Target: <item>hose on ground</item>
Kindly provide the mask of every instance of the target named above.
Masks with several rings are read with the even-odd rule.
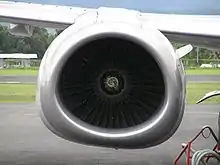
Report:
[[[206,164],[203,158],[206,156],[211,156],[216,159],[220,162],[220,155],[216,152],[210,149],[203,149],[205,150],[200,150],[195,152],[193,155],[191,162],[191,165],[199,165],[199,163],[201,163]]]

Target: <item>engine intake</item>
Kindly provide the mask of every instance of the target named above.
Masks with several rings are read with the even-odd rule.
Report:
[[[112,128],[117,129],[131,127],[142,123],[146,121],[159,111],[164,101],[165,90],[165,86],[161,70],[154,58],[144,48],[137,44],[122,37],[110,37],[106,36],[80,46],[68,60],[62,69],[58,85],[58,91],[62,103],[70,113],[86,123],[99,127],[106,128]]]
[[[55,134],[65,139],[82,144],[119,148],[143,148],[153,146],[162,143],[168,139],[173,135],[180,124],[183,115],[185,102],[185,88],[184,75],[180,63],[176,57],[172,46],[165,36],[157,30],[149,27],[131,25],[127,23],[115,22],[97,23],[88,26],[72,25],[61,33],[52,43],[46,52],[40,66],[38,81],[38,90],[37,99],[40,104],[41,110],[41,117],[46,126]]]

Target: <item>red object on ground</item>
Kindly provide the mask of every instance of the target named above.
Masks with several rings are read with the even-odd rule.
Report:
[[[181,157],[182,157],[185,152],[185,157],[186,165],[191,165],[191,159],[194,152],[195,152],[192,147],[193,142],[197,141],[196,140],[200,135],[205,139],[210,138],[208,137],[212,136],[216,142],[216,145],[213,147],[213,151],[218,151],[220,148],[219,140],[218,139],[214,132],[210,126],[204,126],[200,132],[191,140],[186,143],[188,144],[182,144],[183,149],[182,150],[179,154],[175,159],[174,161],[174,165],[178,165],[179,162]],[[209,158],[213,157],[211,156],[206,156],[206,160],[204,161],[208,162]],[[205,131],[209,131],[207,136],[205,136]]]

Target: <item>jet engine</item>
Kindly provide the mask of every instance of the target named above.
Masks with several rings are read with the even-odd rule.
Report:
[[[104,147],[134,149],[150,147],[157,145],[167,140],[174,134],[181,122],[184,110],[185,100],[185,80],[182,66],[171,44],[165,36],[159,31],[151,27],[119,22],[111,22],[94,22],[90,25],[84,26],[72,25],[62,32],[52,43],[47,50],[40,66],[38,82],[38,90],[37,99],[40,104],[41,110],[41,117],[46,126],[55,134],[67,140],[87,145],[101,146]]]

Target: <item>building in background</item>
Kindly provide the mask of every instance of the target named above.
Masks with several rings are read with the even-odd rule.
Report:
[[[36,60],[38,58],[37,55],[38,54],[29,54],[17,53],[14,53],[10,54],[0,54],[0,67],[1,69],[6,68],[19,68],[30,67],[31,65],[31,60],[34,59]]]

